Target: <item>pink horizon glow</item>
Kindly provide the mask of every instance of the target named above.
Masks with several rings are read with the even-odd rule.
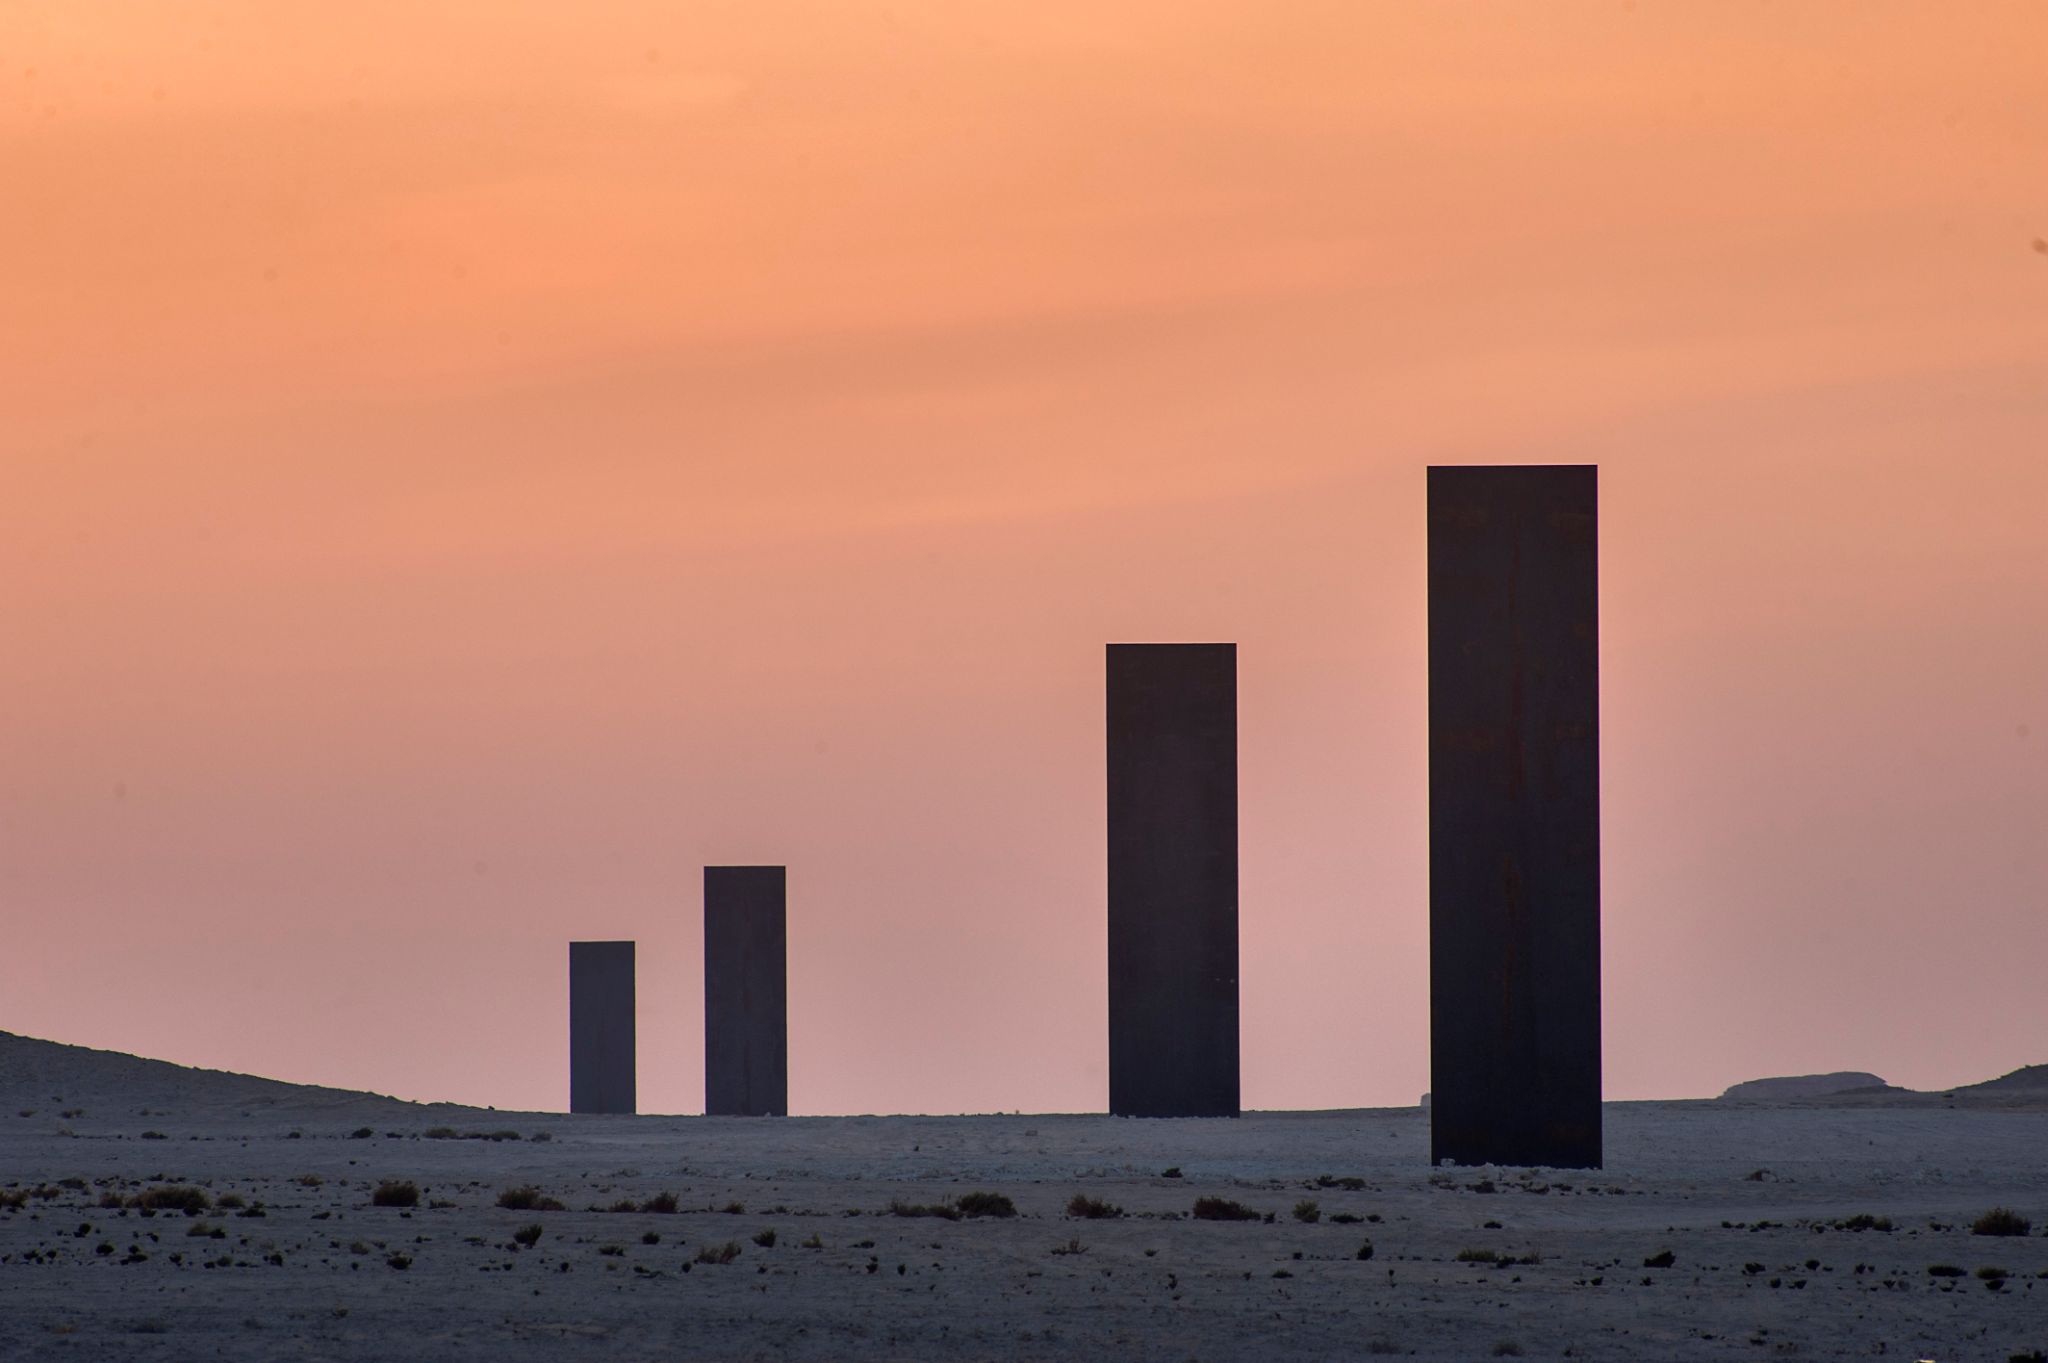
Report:
[[[1243,1099],[1251,1109],[1410,1104],[1427,1085],[1423,470],[1431,462],[1594,462],[1602,466],[1606,1082],[1610,1098],[1700,1096],[1760,1075],[1855,1069],[1937,1088],[2048,1060],[2048,689],[2048,93],[2038,69],[2048,18],[2030,3],[1484,7],[1321,4],[748,5],[367,3],[312,18],[250,0],[119,11],[33,0],[0,17],[0,409],[0,1028],[275,1077],[518,1109],[566,1106],[568,940],[637,940],[641,1110],[701,1107],[700,867],[762,861],[790,866],[791,1099],[795,1112],[1101,1110],[1106,1097],[1101,687],[1106,640],[1221,639],[1240,645]]]

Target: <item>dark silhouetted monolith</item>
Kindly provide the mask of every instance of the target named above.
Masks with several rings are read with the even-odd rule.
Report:
[[[1597,471],[1593,466],[1432,467],[1428,472],[1428,554],[1432,1159],[1461,1163],[1595,1168],[1601,1164],[1600,900]]]
[[[1238,865],[1235,644],[1112,644],[1107,647],[1108,972],[1110,1112],[1147,1117],[1235,1116],[1239,1113]]]
[[[707,1115],[758,1116],[787,1114],[786,918],[786,872],[783,866],[726,866],[704,868],[705,1047],[706,1109]]]
[[[571,1113],[632,1114],[636,1109],[635,992],[634,943],[630,941],[570,942],[570,1109]]]

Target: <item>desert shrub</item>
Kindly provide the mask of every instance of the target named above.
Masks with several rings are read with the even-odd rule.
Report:
[[[614,1203],[606,1210],[612,1213],[634,1213],[639,1211],[639,1205],[629,1199],[624,1199]]]
[[[1348,1212],[1331,1213],[1328,1219],[1334,1224],[1353,1224],[1361,1222],[1364,1218],[1356,1214]]]
[[[1262,1219],[1262,1214],[1233,1200],[1205,1195],[1194,1202],[1191,1213],[1195,1219],[1213,1221],[1249,1221]]]
[[[425,1139],[436,1140],[447,1140],[460,1139],[461,1133],[453,1127],[445,1126],[438,1126],[429,1129],[422,1133]]]
[[[140,1133],[140,1138],[144,1140],[157,1140],[159,1141],[169,1139],[164,1133],[151,1129]]]
[[[510,1129],[500,1129],[484,1134],[483,1138],[494,1142],[513,1141],[519,1141],[523,1139],[521,1133]]]
[[[819,1233],[813,1232],[809,1237],[800,1243],[800,1248],[818,1250],[826,1248]]]
[[[1523,1355],[1523,1348],[1518,1342],[1511,1340],[1503,1340],[1496,1343],[1491,1350],[1493,1357],[1518,1357]]]
[[[1541,1254],[1533,1252],[1518,1256],[1512,1253],[1500,1253],[1488,1261],[1497,1269],[1505,1269],[1527,1265],[1536,1265],[1542,1262]]]
[[[1987,1282],[2005,1279],[2010,1276],[2009,1271],[2002,1267],[1992,1266],[1983,1266],[1975,1271],[1975,1276],[1979,1279]]]
[[[650,1230],[643,1233],[641,1237],[641,1244],[651,1246],[658,1245],[662,1238],[660,1233]]]
[[[375,1134],[373,1128],[365,1126],[357,1128],[348,1134],[350,1139],[371,1139]]]
[[[527,1248],[532,1248],[537,1244],[543,1233],[543,1228],[539,1223],[525,1225],[513,1233],[513,1241]]]
[[[1850,1217],[1832,1222],[1833,1228],[1844,1231],[1857,1232],[1867,1231],[1888,1232],[1893,1231],[1893,1224],[1888,1217],[1876,1216],[1866,1213],[1860,1213]]]
[[[971,1218],[982,1217],[1009,1218],[1017,1214],[1013,1201],[1006,1195],[996,1192],[976,1191],[964,1194],[955,1200],[961,1215]]]
[[[0,1210],[17,1211],[25,1207],[28,1195],[25,1190],[0,1190]],[[108,1194],[115,1198],[115,1206],[121,1205],[118,1195]]]
[[[1375,1251],[1373,1244],[1369,1239],[1360,1246],[1354,1257],[1358,1260],[1363,1261],[1373,1259]]]
[[[699,1251],[693,1262],[703,1264],[726,1265],[735,1261],[741,1254],[741,1248],[737,1242],[728,1242],[722,1246],[714,1247],[707,1246]]]
[[[1675,1256],[1673,1251],[1666,1249],[1643,1259],[1643,1267],[1656,1269],[1671,1268],[1675,1262]]]
[[[131,1199],[129,1205],[140,1210],[155,1212],[164,1211],[178,1211],[190,1216],[198,1216],[210,1208],[212,1204],[210,1196],[202,1189],[187,1185],[162,1185],[148,1189]]]
[[[395,1270],[404,1270],[409,1269],[413,1261],[410,1255],[400,1252],[395,1252],[387,1256],[385,1261],[387,1266]]]
[[[1291,1213],[1296,1221],[1306,1224],[1313,1224],[1321,1220],[1321,1211],[1318,1203],[1314,1200],[1304,1199],[1297,1202]]]
[[[674,1214],[678,1208],[678,1199],[674,1193],[663,1191],[643,1203],[640,1210],[644,1213],[663,1214]]]
[[[565,1205],[557,1199],[545,1195],[533,1186],[526,1185],[501,1191],[497,1200],[497,1206],[503,1209],[529,1211],[565,1211]]]
[[[1965,1270],[1957,1266],[1946,1264],[1935,1264],[1929,1266],[1927,1270],[1929,1276],[1945,1278],[1958,1278],[1965,1275]]]
[[[614,1244],[608,1244],[600,1247],[598,1252],[601,1256],[622,1257],[626,1254],[622,1246]]]
[[[1103,1200],[1093,1198],[1077,1192],[1067,1204],[1066,1215],[1086,1219],[1116,1219],[1125,1215],[1122,1208]]]
[[[246,1200],[238,1194],[228,1193],[217,1196],[215,1204],[217,1208],[224,1210],[238,1210],[247,1206]]]
[[[1163,1170],[1160,1176],[1167,1179],[1179,1179],[1183,1177],[1182,1171],[1179,1166],[1173,1166]]]
[[[747,1212],[743,1203],[736,1200],[730,1202],[720,1209],[721,1214],[734,1215],[743,1215]]]
[[[1467,1248],[1459,1250],[1454,1259],[1459,1262],[1485,1263],[1490,1264],[1497,1262],[1499,1258],[1498,1252],[1490,1248]]]
[[[937,1218],[957,1221],[961,1216],[961,1211],[950,1203],[918,1204],[907,1203],[899,1199],[894,1199],[887,1209],[887,1214],[892,1216],[918,1218]]]
[[[372,1205],[380,1207],[412,1208],[419,1204],[420,1193],[415,1183],[407,1180],[379,1182],[372,1195]]]
[[[1981,1216],[1972,1224],[1971,1234],[1983,1236],[2027,1236],[2031,1229],[2031,1221],[2006,1207],[1995,1207]]]
[[[772,1248],[776,1244],[777,1236],[775,1229],[769,1228],[756,1233],[752,1238],[756,1245],[765,1248]]]
[[[529,1138],[531,1142],[538,1143],[545,1143],[550,1142],[554,1139],[552,1133],[547,1131],[541,1131],[534,1134]]]
[[[1367,1185],[1363,1178],[1354,1176],[1335,1177],[1325,1174],[1318,1177],[1315,1181],[1317,1187],[1323,1189],[1342,1189],[1350,1191],[1362,1191]]]

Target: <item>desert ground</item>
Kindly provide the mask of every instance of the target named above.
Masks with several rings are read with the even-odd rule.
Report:
[[[2006,1360],[2048,1350],[2048,1106],[2025,1094],[1975,1101],[1927,1094],[1810,1104],[1612,1103],[1606,1170],[1430,1169],[1424,1108],[1251,1114],[1235,1120],[1121,1120],[1098,1115],[795,1118],[583,1117],[428,1105],[200,1070],[0,1034],[0,1359],[1118,1359],[1859,1358]],[[1973,1222],[2000,1205],[2034,1221],[2027,1235],[1974,1235]],[[1254,1220],[1195,1219],[1198,1199],[1239,1203]],[[415,1187],[417,1206],[375,1206],[380,1184]],[[562,1209],[500,1207],[523,1188]],[[1070,1216],[1077,1194],[1122,1214]]]

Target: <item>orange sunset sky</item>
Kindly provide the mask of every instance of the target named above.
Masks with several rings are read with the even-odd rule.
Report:
[[[2048,8],[2036,3],[1150,3],[616,3],[3,0],[0,57],[0,1028],[280,1077],[510,1107],[565,1106],[567,940],[638,939],[642,1110],[701,1107],[700,866],[756,860],[790,865],[791,1102],[798,1112],[1102,1109],[1106,1099],[1102,645],[1109,640],[1235,639],[1240,647],[1243,1095],[1250,1108],[1412,1103],[1427,1084],[1423,468],[1434,462],[1596,461],[1602,467],[1606,1075],[1612,1098],[1698,1095],[1756,1075],[1861,1067],[1915,1087],[1971,1082],[2048,1055]]]

